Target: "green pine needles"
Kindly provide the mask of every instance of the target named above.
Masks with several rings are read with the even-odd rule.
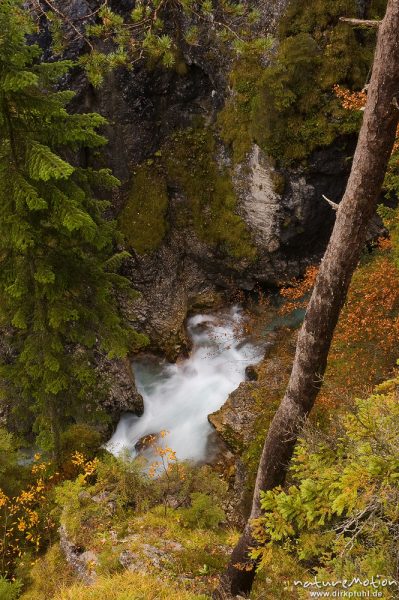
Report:
[[[115,272],[127,254],[114,254],[115,224],[102,216],[109,203],[96,197],[95,191],[114,188],[119,183],[107,169],[97,170],[72,164],[64,157],[76,154],[79,148],[100,148],[107,140],[96,132],[106,121],[97,114],[69,114],[65,108],[73,96],[71,91],[55,91],[54,84],[70,69],[70,62],[41,63],[39,46],[27,44],[26,37],[32,30],[32,24],[19,0],[2,0],[0,7],[0,324],[9,352],[0,365],[3,401],[22,414],[33,413],[42,446],[52,448],[56,455],[61,423],[73,420],[79,412],[85,411],[99,386],[94,364],[94,352],[105,352],[110,357],[121,357],[146,342],[145,338],[124,325],[118,309],[117,291],[128,286],[128,282]]]
[[[54,3],[50,0],[30,0],[30,9],[34,18],[42,27],[44,20],[50,33],[53,52],[62,55],[72,37],[81,43],[83,51],[78,61],[93,86],[100,87],[107,73],[119,67],[131,69],[134,64],[142,61],[150,67],[175,68],[179,74],[185,73],[186,67],[182,52],[184,48],[200,46],[205,42],[213,48],[212,53],[217,46],[226,54],[242,52],[243,48],[254,38],[260,43],[252,27],[261,17],[260,11],[236,0],[221,0],[217,3],[207,0],[138,0],[132,4],[132,10],[128,10],[126,3],[115,3],[112,9],[109,2],[99,2],[97,8],[87,6],[87,14],[73,17],[67,9],[68,2]]]

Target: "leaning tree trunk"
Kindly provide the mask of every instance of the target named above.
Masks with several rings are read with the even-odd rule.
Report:
[[[251,589],[256,567],[248,558],[249,548],[255,544],[251,534],[251,521],[260,516],[260,491],[271,489],[283,483],[298,435],[314,403],[322,383],[334,330],[342,307],[346,298],[349,285],[365,242],[368,224],[374,213],[394,141],[399,113],[398,105],[399,93],[399,0],[389,0],[385,17],[380,24],[372,74],[364,116],[347,188],[337,211],[336,221],[328,247],[324,256],[298,339],[293,368],[285,395],[271,423],[264,446],[258,470],[251,513],[243,534],[233,552],[225,577],[223,588],[232,593],[247,592]]]

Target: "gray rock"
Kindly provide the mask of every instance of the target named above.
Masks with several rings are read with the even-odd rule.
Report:
[[[252,392],[261,387],[258,382],[248,381],[241,383],[237,389],[231,393],[222,408],[208,416],[209,421],[221,436],[223,440],[233,451],[238,452],[251,440],[253,433],[253,428],[258,412],[256,409],[256,401]]]
[[[88,492],[84,490],[78,493],[78,499],[81,504],[84,504],[92,500],[92,498]]]
[[[91,500],[96,503],[98,504],[106,502],[110,498],[111,492],[108,490],[103,490],[103,491],[96,495],[91,497]]]
[[[156,547],[149,544],[143,544],[142,548],[144,553],[151,563],[155,568],[161,568],[164,561],[169,559],[168,553]]]
[[[248,365],[245,370],[245,372],[246,380],[251,381],[255,381],[258,379],[258,375],[256,367],[253,365]]]
[[[100,374],[108,384],[108,392],[105,396],[100,398],[101,405],[112,418],[113,423],[117,423],[122,413],[127,412],[132,412],[138,415],[142,415],[144,408],[143,398],[136,388],[133,370],[131,366],[130,359],[120,360],[110,360],[102,355],[98,355],[98,364],[97,369]]]
[[[143,570],[143,566],[141,557],[137,554],[134,553],[129,550],[123,550],[119,556],[119,562],[122,566],[124,568],[130,571],[139,572]]]
[[[137,452],[141,452],[141,451],[145,450],[151,446],[157,441],[159,440],[160,434],[161,433],[151,433],[143,436],[136,442],[134,447]]]
[[[169,551],[176,552],[180,552],[184,550],[184,546],[178,542],[171,540],[164,540],[164,543],[168,550]]]
[[[95,583],[97,576],[94,568],[98,563],[98,557],[93,551],[81,551],[69,538],[65,527],[61,526],[59,529],[60,539],[60,547],[64,554],[66,560],[73,570],[75,574],[80,580],[89,585]]]
[[[253,233],[257,246],[266,252],[271,253],[276,252],[280,247],[280,225],[283,219],[283,208],[280,195],[276,189],[276,185],[273,178],[278,177],[270,161],[257,145],[254,146],[246,164],[240,166],[236,173],[236,187],[241,199],[241,212]]]

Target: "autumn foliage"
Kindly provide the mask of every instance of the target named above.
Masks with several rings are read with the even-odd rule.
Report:
[[[367,98],[367,93],[366,89],[359,91],[351,91],[337,84],[333,86],[333,90],[336,96],[340,99],[342,107],[347,110],[352,111],[359,111],[364,110]],[[398,125],[396,136],[396,140],[393,149],[392,154],[395,154],[399,149],[399,127]]]
[[[314,265],[307,267],[307,268],[302,279],[296,279],[280,289],[280,295],[284,298],[285,302],[280,309],[280,314],[285,315],[296,309],[306,307],[309,292],[313,289],[318,271],[318,267]]]
[[[363,110],[366,103],[367,96],[367,92],[365,90],[353,92],[337,84],[333,88],[335,95],[340,99],[342,107],[347,110]]]
[[[57,526],[57,520],[53,514],[52,491],[55,485],[63,479],[63,474],[54,470],[52,463],[43,461],[40,454],[35,454],[31,470],[31,483],[22,490],[15,496],[9,497],[0,487],[0,557],[1,573],[11,578],[17,562],[22,559],[29,560],[34,564],[36,558],[48,545],[55,538]],[[84,480],[95,472],[97,465],[97,460],[87,461],[82,453],[76,452],[71,456],[69,472],[74,471],[75,476],[80,472]]]
[[[341,314],[335,333],[322,389],[320,393],[315,414],[317,419],[323,414],[328,414],[329,410],[351,401],[354,395],[369,392],[378,380],[388,375],[397,357],[397,350],[399,343],[399,271],[393,259],[392,244],[390,238],[380,238],[372,255],[364,257],[363,262],[355,273],[346,302]],[[294,280],[280,291],[285,301],[279,313],[284,315],[298,308],[305,308],[319,269],[314,266],[307,269],[303,279]]]
[[[399,341],[399,272],[392,260],[389,247],[389,241],[384,240],[377,256],[371,261],[360,268],[354,277],[347,301],[338,324],[330,354],[328,367],[325,376],[325,382],[318,402],[329,404],[347,402],[353,395],[369,392],[378,380],[387,375],[395,363]]]

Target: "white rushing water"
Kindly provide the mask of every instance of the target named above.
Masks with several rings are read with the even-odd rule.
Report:
[[[149,434],[157,434],[164,429],[168,431],[166,442],[176,453],[178,459],[202,460],[208,457],[210,450],[209,445],[212,429],[207,419],[208,415],[221,407],[229,395],[245,378],[245,368],[261,359],[263,352],[262,348],[245,339],[240,332],[240,324],[244,318],[241,309],[235,306],[229,311],[222,311],[214,315],[205,314],[192,316],[188,322],[188,331],[193,343],[193,348],[190,357],[173,365],[154,359],[145,359],[133,363],[138,391],[143,395],[145,408],[143,416],[139,417],[128,413],[122,417],[114,434],[106,447],[115,454],[127,449],[132,455],[136,454],[135,446],[140,439]]]

